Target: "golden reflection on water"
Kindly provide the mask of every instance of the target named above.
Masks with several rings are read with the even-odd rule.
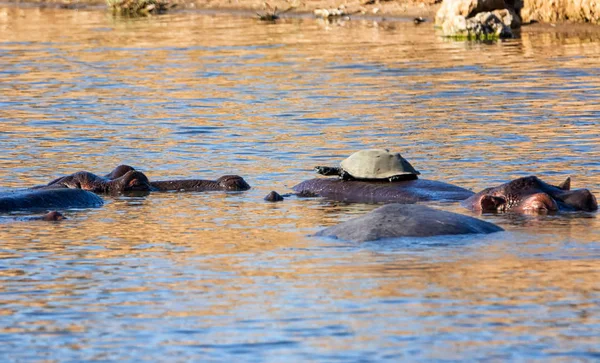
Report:
[[[242,174],[254,188],[241,194],[166,193],[139,197],[107,197],[103,209],[67,212],[69,219],[59,223],[1,221],[0,291],[5,297],[0,313],[6,320],[0,330],[11,339],[6,348],[26,345],[48,350],[18,334],[74,334],[53,353],[58,358],[93,356],[92,347],[146,346],[142,333],[154,334],[157,352],[177,351],[192,359],[201,340],[205,354],[231,358],[236,343],[294,341],[285,352],[323,360],[328,355],[346,351],[350,360],[367,353],[380,360],[393,360],[411,348],[417,358],[474,358],[494,353],[503,358],[544,359],[558,352],[569,358],[594,346],[594,338],[571,328],[593,329],[599,324],[597,270],[599,226],[596,215],[523,217],[481,216],[509,230],[492,236],[356,245],[310,238],[312,232],[375,207],[290,198],[280,205],[261,200],[270,190],[286,191],[297,182],[313,176],[312,166],[335,163],[358,148],[389,147],[400,150],[427,178],[447,180],[475,190],[527,174],[539,174],[554,184],[572,174],[575,186],[600,192],[598,117],[600,36],[593,32],[565,33],[524,28],[520,38],[492,44],[453,42],[438,38],[428,26],[359,20],[337,24],[294,19],[266,25],[247,18],[180,13],[148,19],[116,20],[102,12],[0,8],[0,56],[3,66],[0,76],[0,187],[11,188],[40,184],[80,169],[104,174],[120,163],[135,165],[154,179],[203,177],[212,179],[229,172]],[[523,336],[542,346],[537,353],[513,348]],[[248,351],[268,354],[280,348],[247,347]],[[440,205],[444,209],[465,213],[458,205]],[[121,331],[120,341],[101,335]],[[128,350],[117,350],[116,357],[130,358]]]

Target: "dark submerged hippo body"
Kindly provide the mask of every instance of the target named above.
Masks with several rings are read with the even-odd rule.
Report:
[[[331,237],[354,242],[360,242],[373,241],[386,238],[409,237],[427,237],[443,235],[453,235],[501,232],[503,229],[491,223],[460,214],[434,209],[423,205],[405,204],[387,204],[364,215],[325,229],[317,233],[316,236]]]
[[[36,187],[36,189],[53,188],[62,188],[81,189],[102,194],[113,194],[134,191],[147,191],[151,190],[150,182],[144,174],[138,171],[131,170],[118,177],[113,179],[102,177],[86,171],[82,171],[63,177],[54,180],[46,186]]]
[[[62,220],[67,218],[61,213],[57,211],[53,211],[45,214],[41,216],[35,216],[29,217],[28,221],[29,220],[34,220],[53,221],[57,221]]]
[[[151,191],[244,191],[250,189],[250,185],[241,177],[236,175],[226,175],[214,180],[203,180],[199,179],[181,180],[159,181],[149,182],[152,188]]]
[[[11,218],[11,221],[22,221],[26,222],[31,221],[59,221],[67,218],[61,213],[56,211],[52,211],[42,215],[15,216]]]
[[[431,180],[421,179],[391,182],[387,181],[347,181],[331,178],[316,178],[300,183],[292,188],[299,196],[319,196],[338,201],[365,203],[396,203],[411,204],[426,201],[436,201],[440,200],[455,201],[463,200],[471,197],[474,193],[466,189],[446,183]]]
[[[162,181],[150,181],[150,191],[243,191],[248,190],[252,187],[241,177],[236,175],[225,175],[215,180],[193,179],[174,180]],[[119,178],[127,173],[136,170],[132,167],[127,165],[119,165],[104,177],[111,179]]]
[[[32,189],[4,192],[0,192],[0,212],[5,213],[14,211],[33,210],[46,210],[59,209],[82,208],[90,208],[99,207],[104,204],[102,199],[95,194],[81,189],[53,188],[48,188],[44,189]]]
[[[570,190],[570,177],[558,186],[549,184],[534,176],[530,176],[516,179],[502,185],[485,189],[462,202],[463,206],[474,211],[491,212],[536,213],[541,212],[574,211],[594,211],[598,209],[597,201],[594,195],[587,189]]]

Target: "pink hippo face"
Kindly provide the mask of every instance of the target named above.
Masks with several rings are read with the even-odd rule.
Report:
[[[538,213],[544,213],[562,211],[594,211],[598,209],[596,198],[589,190],[585,189],[570,190],[570,177],[558,186],[551,185],[534,176],[527,177],[519,178],[499,186],[485,189],[462,202],[462,205],[475,211],[488,212]]]

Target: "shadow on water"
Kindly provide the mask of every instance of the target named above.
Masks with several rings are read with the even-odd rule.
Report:
[[[245,193],[155,193],[141,197],[107,197],[104,208],[69,212],[62,223],[3,223],[0,232],[0,291],[1,297],[0,356],[20,360],[154,360],[165,355],[180,360],[291,361],[508,360],[598,359],[597,331],[600,323],[598,258],[599,222],[596,214],[530,217],[480,216],[508,231],[485,236],[398,240],[356,245],[306,237],[319,229],[365,213],[376,207],[291,198],[275,205],[261,200],[271,190],[286,192],[298,182],[313,177],[314,165],[336,164],[355,149],[386,146],[399,151],[428,179],[443,180],[475,191],[532,173],[555,184],[571,174],[574,186],[600,192],[600,153],[597,121],[600,117],[599,36],[592,31],[562,32],[523,28],[520,38],[488,44],[442,40],[425,24],[355,20],[339,24],[297,19],[267,25],[243,17],[178,13],[148,19],[116,20],[102,12],[0,7],[0,187],[21,188],[44,183],[81,169],[104,174],[120,163],[134,165],[153,179],[196,178],[214,179],[225,174],[241,174],[253,188]],[[469,215],[456,204],[439,203],[437,207]]]

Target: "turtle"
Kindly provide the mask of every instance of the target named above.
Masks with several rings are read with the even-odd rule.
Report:
[[[340,167],[316,166],[315,171],[319,174],[328,176],[337,175],[343,180],[387,180],[391,182],[417,179],[420,174],[407,160],[402,157],[400,153],[393,153],[386,149],[366,149],[354,153],[340,163]]]

